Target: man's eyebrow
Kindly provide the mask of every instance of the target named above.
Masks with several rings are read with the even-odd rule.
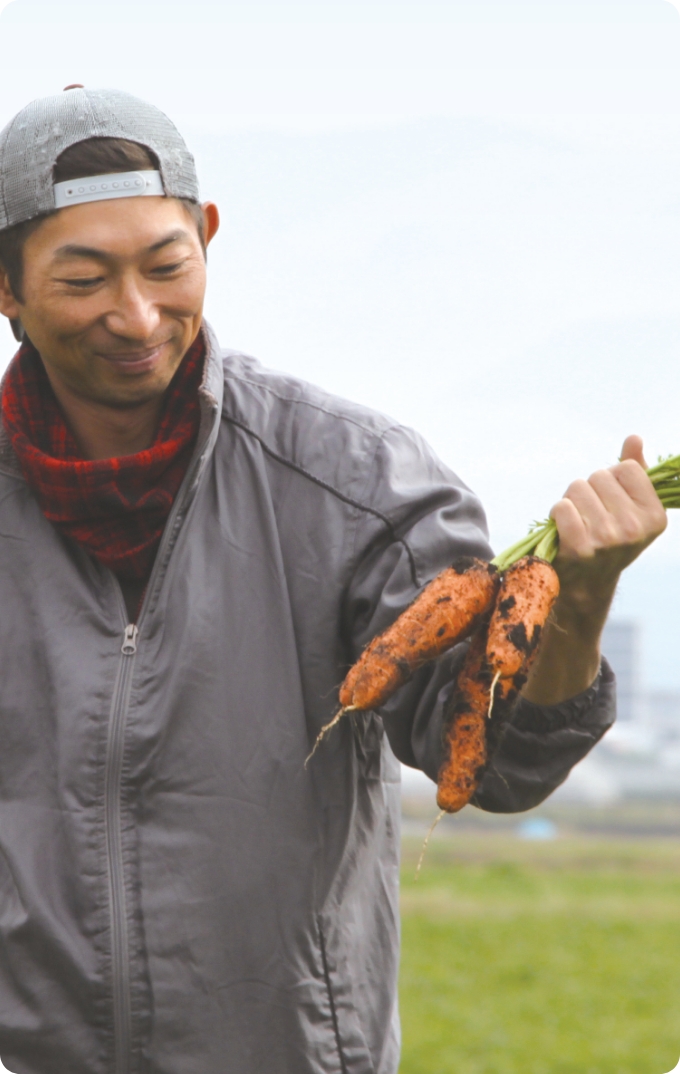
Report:
[[[162,239],[152,245],[148,248],[150,252],[155,252],[175,242],[184,240],[190,238],[189,232],[183,229],[177,229]]]
[[[103,250],[78,244],[67,244],[58,248],[54,254],[54,260],[66,260],[74,257],[104,261],[111,259],[111,254]],[[147,252],[156,252],[173,243],[184,240],[190,237],[188,232],[182,229],[176,229],[158,241],[147,248]]]
[[[67,244],[57,249],[53,256],[53,260],[66,260],[75,257],[102,260],[107,260],[109,256],[103,251],[95,248],[74,244]]]

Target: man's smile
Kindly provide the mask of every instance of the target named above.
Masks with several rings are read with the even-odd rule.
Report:
[[[124,375],[137,375],[151,371],[158,365],[163,355],[163,351],[171,341],[170,340],[152,346],[134,351],[96,352],[97,357],[101,358],[118,372]]]

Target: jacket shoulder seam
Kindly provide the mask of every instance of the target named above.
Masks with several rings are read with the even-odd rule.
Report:
[[[281,464],[296,472],[350,506],[365,513],[372,515],[383,523],[394,541],[402,544],[407,554],[414,583],[419,584],[414,555],[406,539],[398,534],[392,521],[384,514],[377,509],[359,501],[338,489],[323,479],[278,452],[269,445],[261,435],[251,428],[244,422],[224,412],[224,419],[257,441],[265,452],[269,456]]]
[[[381,433],[350,415],[344,414],[306,398],[288,396],[277,391],[270,385],[225,368],[225,377],[235,380],[266,392],[281,402],[298,405],[302,405],[331,417],[335,417],[355,426],[365,432],[371,433],[380,440],[389,431],[400,427],[398,422],[389,421]]]

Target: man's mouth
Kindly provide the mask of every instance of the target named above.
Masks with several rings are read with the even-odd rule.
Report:
[[[123,375],[131,375],[143,373],[150,371],[159,363],[164,349],[167,345],[168,340],[153,347],[140,348],[134,351],[101,352],[97,355]]]

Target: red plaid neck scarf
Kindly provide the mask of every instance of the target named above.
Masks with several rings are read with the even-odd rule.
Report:
[[[23,345],[8,368],[2,391],[2,419],[24,475],[46,517],[63,534],[73,539],[122,580],[147,581],[168,515],[190,461],[199,426],[199,389],[206,350],[200,334],[185,356],[168,389],[162,417],[152,447],[133,455],[94,461],[84,460],[59,408],[39,354],[29,342]]]

